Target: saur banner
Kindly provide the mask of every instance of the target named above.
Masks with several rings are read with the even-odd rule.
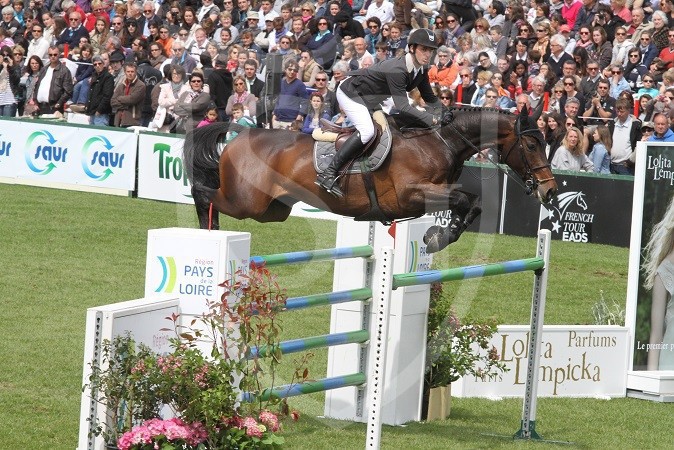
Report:
[[[12,132],[3,131],[0,135],[0,177],[34,180],[39,183],[59,183],[131,191],[135,185],[136,136],[131,132],[119,130],[102,130],[93,128],[65,127],[55,127],[35,122],[11,122]]]

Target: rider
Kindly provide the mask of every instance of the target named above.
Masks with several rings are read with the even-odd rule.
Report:
[[[384,61],[371,67],[350,72],[348,77],[341,82],[336,92],[336,98],[349,119],[357,129],[343,144],[330,164],[323,173],[318,175],[316,183],[334,195],[340,197],[344,195],[337,183],[338,172],[348,161],[355,157],[365,144],[374,137],[375,131],[370,112],[380,108],[379,104],[391,96],[398,112],[429,127],[440,124],[441,104],[431,88],[428,76],[428,67],[433,51],[439,47],[438,41],[433,32],[427,29],[416,29],[408,39],[409,52],[403,56]],[[407,94],[417,87],[426,104],[427,111],[421,111],[410,105]]]

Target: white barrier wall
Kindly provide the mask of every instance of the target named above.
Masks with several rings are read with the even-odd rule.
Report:
[[[382,423],[396,425],[420,419],[424,370],[427,314],[430,285],[400,288],[393,292],[389,320],[389,336],[386,363]],[[423,235],[435,220],[429,216],[397,224],[394,241],[387,226],[377,223],[371,231],[369,222],[356,222],[348,218],[339,219],[336,247],[372,244],[375,250],[375,255],[379,255],[382,247],[396,247],[393,273],[398,273],[430,269],[432,257],[424,252]],[[325,416],[334,418],[357,421],[366,421],[367,405],[363,405],[362,389],[351,387],[326,392]],[[338,291],[369,286],[371,274],[367,270],[367,259],[335,261],[333,290]],[[366,360],[356,344],[329,348],[327,377],[338,376],[363,370],[362,361]],[[358,330],[363,327],[365,308],[363,302],[352,302],[332,306],[330,333]],[[368,320],[372,322],[374,317],[371,313]],[[371,323],[369,330],[376,329]]]
[[[87,309],[82,384],[86,385],[91,372],[91,364],[95,359],[100,365],[101,361],[101,346],[104,340],[110,340],[127,332],[131,333],[136,343],[146,345],[158,353],[165,353],[170,351],[169,339],[175,335],[171,332],[161,330],[172,326],[165,318],[179,312],[178,299],[164,297],[149,299],[139,299]],[[96,437],[89,435],[93,430],[93,423],[90,419],[96,418],[99,423],[106,423],[107,409],[92,399],[88,390],[84,390],[81,397],[80,426],[77,450],[105,450],[105,443],[101,437]]]

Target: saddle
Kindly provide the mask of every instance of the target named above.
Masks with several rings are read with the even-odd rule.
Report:
[[[354,219],[358,221],[379,221],[385,223],[391,223],[390,219],[380,210],[372,173],[381,166],[390,152],[392,140],[392,136],[385,114],[380,111],[375,111],[372,116],[375,127],[375,134],[371,140],[366,143],[360,155],[346,165],[343,174],[361,174],[370,202],[370,212]],[[312,135],[316,141],[314,148],[314,162],[317,173],[323,172],[327,167],[345,140],[356,131],[355,127],[342,128],[326,120],[320,120],[321,128],[315,129]]]

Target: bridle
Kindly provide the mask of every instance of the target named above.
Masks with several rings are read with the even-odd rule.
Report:
[[[535,172],[546,169],[550,169],[551,166],[546,159],[544,164],[532,167],[528,159],[525,154],[528,150],[522,140],[522,136],[530,136],[534,137],[541,147],[544,147],[544,142],[541,134],[538,129],[533,129],[521,130],[521,125],[520,120],[516,120],[515,127],[515,133],[516,139],[506,152],[501,152],[499,156],[499,163],[508,165],[507,162],[512,151],[518,144],[521,146],[520,158],[525,169],[525,172],[522,178],[524,182],[524,188],[527,195],[531,195],[537,189],[540,184],[554,180],[554,177],[550,177],[539,180],[534,176]]]
[[[536,129],[521,130],[521,124],[519,119],[515,121],[515,135],[517,139],[513,143],[505,152],[499,152],[499,159],[497,163],[490,158],[487,158],[495,167],[499,171],[513,180],[524,189],[526,195],[532,195],[539,185],[548,181],[554,180],[554,177],[550,177],[539,180],[535,179],[534,173],[541,170],[550,169],[551,165],[547,162],[543,165],[532,167],[525,155],[526,149],[525,145],[521,142],[523,136],[533,136],[543,148],[544,144],[540,131]],[[519,143],[522,148],[520,155],[525,171],[521,180],[511,174],[502,168],[499,164],[507,164],[511,152]],[[443,116],[442,125],[448,125],[452,130],[454,135],[459,136],[463,142],[478,153],[480,149],[467,139],[459,131],[453,124],[453,113],[447,110]],[[449,148],[452,148],[447,141],[443,138],[439,132],[439,126],[434,130],[439,139]]]

